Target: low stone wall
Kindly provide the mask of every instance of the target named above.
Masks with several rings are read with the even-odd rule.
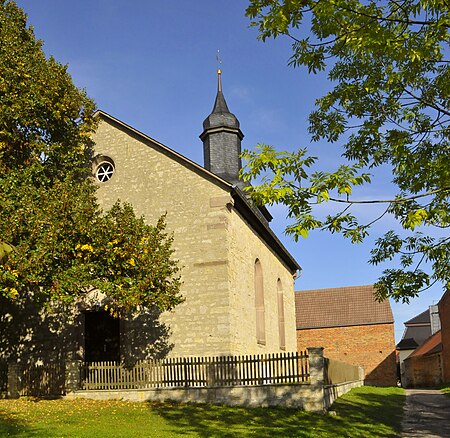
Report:
[[[156,402],[203,403],[231,406],[256,407],[267,407],[278,406],[299,408],[310,411],[323,411],[323,405],[322,397],[311,384],[293,384],[291,385],[274,385],[197,388],[162,388],[127,390],[101,390],[77,391],[66,396],[68,398],[85,398],[98,400],[119,399],[128,401],[141,402],[147,401]]]
[[[355,387],[363,385],[363,372],[360,370],[360,380],[328,385],[325,379],[328,374],[326,368],[328,363],[323,356],[323,348],[308,348],[310,367],[310,383],[247,386],[212,387],[192,388],[160,388],[121,390],[77,390],[68,394],[66,398],[86,398],[99,400],[114,399],[143,402],[148,401],[161,402],[170,401],[182,403],[198,403],[217,404],[231,406],[256,407],[269,407],[274,406],[293,407],[316,412],[322,412],[331,406],[335,399]]]
[[[354,388],[359,387],[364,385],[364,380],[356,380],[356,381],[324,386],[323,390],[324,392],[324,405],[327,410],[334,402],[337,398],[345,394]]]
[[[363,386],[365,375],[364,370],[362,367],[345,363],[332,359],[324,358],[324,375],[325,379],[323,388],[324,394],[324,404],[325,408],[329,408],[337,398],[343,395],[355,387]]]
[[[364,384],[364,370],[362,367],[348,364],[323,357],[323,347],[318,347],[314,348],[309,348],[310,360],[311,386],[316,386],[322,400],[323,410],[327,410],[337,398],[345,394],[353,388],[363,386]]]
[[[81,390],[69,394],[65,398],[84,398],[98,400],[118,399],[136,402],[164,402],[168,401],[182,403],[200,403],[248,407],[271,407],[275,406],[292,407],[315,412],[322,412],[330,407],[337,398],[354,388],[363,385],[363,380],[326,386],[319,388],[309,384],[275,385],[210,388],[169,388],[129,390]]]

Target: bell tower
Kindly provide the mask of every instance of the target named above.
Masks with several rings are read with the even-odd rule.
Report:
[[[240,125],[238,120],[235,115],[230,112],[227,105],[222,91],[221,72],[220,67],[217,71],[218,79],[218,84],[217,93],[212,113],[203,121],[203,131],[199,138],[203,141],[204,153],[204,167],[208,170],[232,184],[241,188],[245,185],[239,178],[239,172],[242,166],[240,155],[241,153],[241,141],[244,136],[240,129]]]

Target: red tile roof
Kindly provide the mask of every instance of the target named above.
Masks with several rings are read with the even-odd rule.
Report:
[[[420,346],[411,354],[407,357],[422,356],[432,354],[436,352],[442,351],[442,335],[440,330],[431,336]]]
[[[362,325],[368,325],[394,322],[392,311],[388,300],[381,302],[377,302],[374,298],[374,289],[373,285],[368,285],[364,286],[356,286],[300,291],[295,293],[297,329],[316,328]]]

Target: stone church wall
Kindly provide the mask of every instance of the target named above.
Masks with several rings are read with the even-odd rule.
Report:
[[[131,203],[138,215],[143,215],[150,224],[155,223],[160,216],[167,213],[167,227],[174,235],[175,258],[179,259],[183,284],[181,291],[186,301],[173,311],[161,315],[161,322],[169,326],[172,356],[231,354],[247,354],[280,351],[279,340],[277,296],[277,279],[281,280],[285,294],[284,298],[286,335],[286,351],[295,351],[295,308],[292,275],[265,243],[259,238],[233,208],[233,200],[227,187],[222,188],[179,160],[168,156],[166,152],[148,140],[149,145],[144,144],[141,137],[112,122],[102,121],[94,138],[96,153],[107,156],[115,162],[115,175],[107,183],[99,183],[98,198],[102,207],[108,209],[118,199]],[[266,345],[260,345],[256,343],[255,324],[254,264],[257,257],[263,266],[265,297]]]
[[[295,311],[292,275],[273,252],[251,228],[234,208],[229,187],[204,174],[182,158],[173,157],[161,146],[114,121],[101,120],[94,138],[96,155],[106,157],[116,165],[114,175],[108,182],[98,183],[97,198],[102,209],[107,210],[118,200],[130,203],[134,206],[137,215],[143,215],[149,224],[155,224],[162,215],[166,214],[167,230],[174,233],[174,258],[178,259],[183,283],[181,291],[185,301],[172,312],[165,312],[158,318],[149,313],[130,315],[120,321],[120,358],[127,363],[148,357],[221,355],[228,354],[250,354],[280,351],[278,323],[277,279],[283,284],[286,340],[286,351],[295,351]],[[41,313],[12,308],[0,322],[0,332],[4,340],[15,340],[4,345],[0,341],[0,360],[28,360],[32,362],[58,359],[83,360],[85,355],[85,311],[101,310],[101,306],[80,303],[70,313],[71,321],[61,318],[69,312],[50,314],[43,320]],[[260,260],[263,270],[266,331],[266,345],[258,344],[256,340],[256,319],[254,277],[254,266],[256,258]],[[20,317],[27,314],[27,324],[21,323]]]
[[[267,352],[280,352],[278,319],[277,288],[277,282],[279,278],[282,284],[285,321],[285,334],[286,340],[285,351],[296,351],[295,304],[293,277],[289,271],[271,250],[246,223],[234,208],[231,214],[229,242],[230,259],[230,298],[232,311],[231,315],[232,349],[240,354],[255,354]],[[257,258],[261,263],[263,278],[265,321],[265,332],[266,340],[265,345],[257,342],[256,329],[255,284],[255,262]]]
[[[98,198],[102,207],[107,209],[118,199],[131,203],[138,215],[144,215],[149,224],[155,223],[160,216],[167,213],[167,229],[174,233],[175,258],[179,259],[183,284],[181,292],[186,300],[172,312],[163,314],[161,320],[169,326],[171,331],[172,355],[192,355],[217,354],[230,351],[230,330],[226,233],[225,224],[229,215],[226,205],[231,198],[227,192],[163,153],[144,144],[141,140],[106,122],[101,122],[94,139],[96,152],[110,157],[115,163],[116,169],[113,178],[105,183],[99,183]]]

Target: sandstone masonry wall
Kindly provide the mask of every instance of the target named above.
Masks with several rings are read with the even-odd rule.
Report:
[[[230,197],[227,192],[161,152],[145,144],[141,140],[102,120],[94,137],[96,153],[110,157],[115,162],[115,174],[107,183],[100,183],[97,195],[101,207],[108,210],[118,199],[131,203],[138,215],[144,215],[148,223],[155,224],[160,216],[167,213],[167,229],[174,234],[175,258],[179,259],[183,283],[182,291],[185,301],[173,312],[162,314],[162,321],[171,327],[172,355],[199,355],[226,352],[230,350],[230,331],[226,234],[225,224],[229,215],[225,199]]]
[[[280,351],[278,319],[277,288],[277,282],[279,278],[282,283],[285,324],[286,351],[296,351],[295,312],[294,281],[291,273],[270,249],[249,227],[237,211],[233,209],[229,223],[230,231],[229,251],[230,255],[229,260],[230,280],[231,325],[233,344],[233,350],[240,353],[251,354]],[[260,261],[263,273],[266,345],[257,344],[256,331],[256,318],[254,272],[256,258]]]
[[[101,121],[94,138],[96,153],[110,157],[116,165],[115,175],[107,183],[99,183],[98,198],[102,208],[109,209],[118,199],[131,203],[138,215],[144,215],[148,223],[154,224],[161,215],[167,213],[167,227],[174,235],[175,258],[179,259],[183,284],[181,292],[186,300],[172,312],[163,314],[161,320],[171,328],[172,356],[230,354],[245,354],[279,351],[277,292],[277,278],[281,279],[285,293],[284,303],[286,326],[286,351],[295,350],[295,310],[293,280],[289,271],[245,222],[233,208],[233,201],[227,188],[223,188],[202,176],[180,160],[176,160],[150,141],[144,144],[141,138],[110,122]],[[265,346],[257,345],[255,331],[254,262],[256,258],[260,258],[264,271],[264,275],[267,341]]]

